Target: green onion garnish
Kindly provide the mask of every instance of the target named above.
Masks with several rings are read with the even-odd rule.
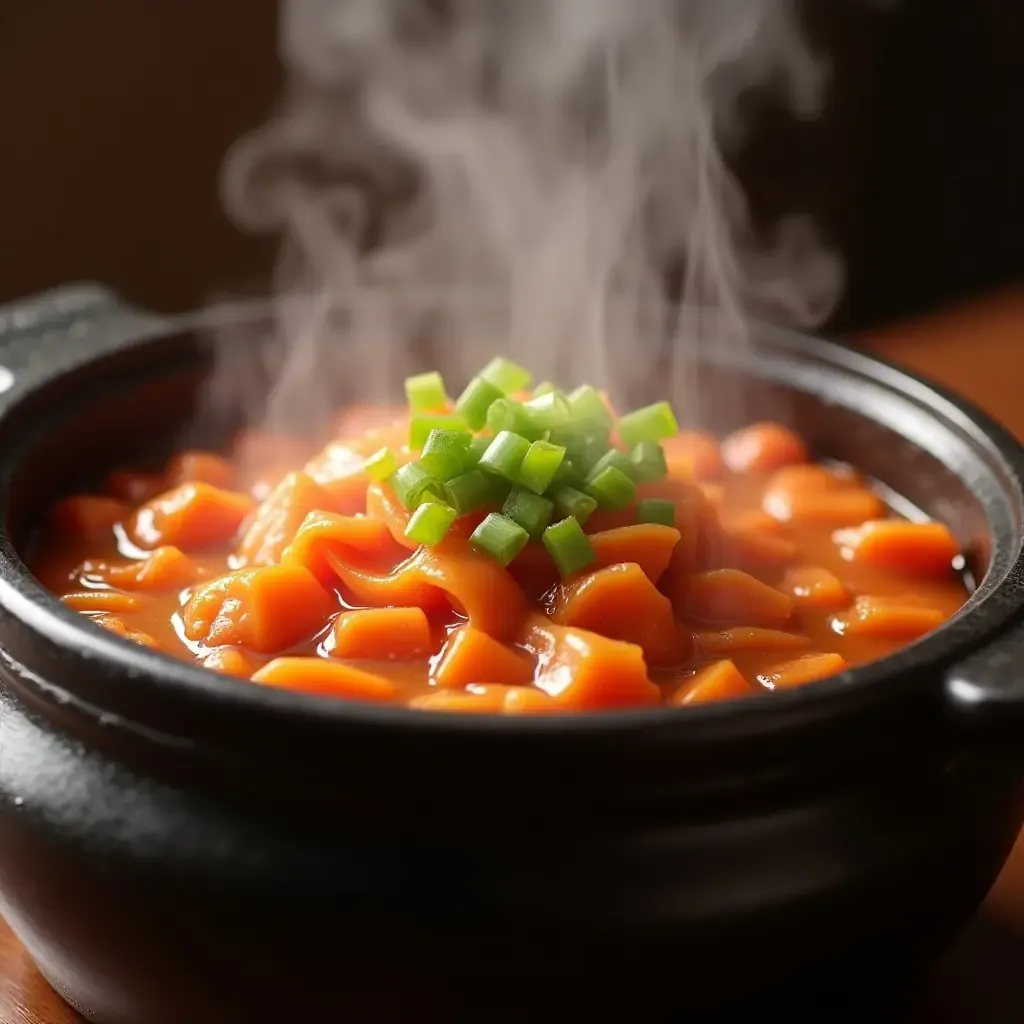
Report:
[[[410,462],[397,470],[389,479],[389,483],[403,507],[410,511],[418,507],[422,502],[430,497],[440,498],[443,494],[442,484],[428,473],[419,462]]]
[[[530,440],[536,440],[539,434],[530,417],[521,403],[507,398],[502,398],[493,402],[487,412],[487,427],[495,436],[502,431],[509,431],[525,437]]]
[[[523,407],[529,416],[536,429],[541,431],[553,429],[564,425],[570,421],[571,411],[567,400],[559,391],[551,391],[523,403]]]
[[[473,469],[447,481],[445,485],[445,495],[448,502],[456,511],[460,518],[492,502],[495,497],[494,481],[477,469]]]
[[[380,449],[365,460],[364,467],[364,472],[373,480],[377,482],[384,482],[397,471],[398,467],[397,459],[391,450],[385,447]]]
[[[636,485],[630,477],[613,465],[608,465],[599,471],[588,476],[585,489],[603,507],[614,509],[625,507],[635,497]]]
[[[551,381],[544,381],[535,387],[531,396],[535,398],[557,390],[556,386]]]
[[[530,447],[520,467],[518,477],[519,483],[538,494],[543,494],[552,483],[565,457],[566,451],[564,447],[545,441],[536,441]]]
[[[578,488],[583,486],[586,474],[581,471],[573,459],[566,457],[558,468],[552,486],[558,487],[563,486]]]
[[[562,515],[574,518],[582,527],[587,521],[597,508],[598,504],[594,498],[570,486],[563,486],[554,491],[553,497],[557,508]]]
[[[619,437],[631,449],[643,441],[659,441],[676,435],[679,431],[679,426],[670,404],[662,401],[635,411],[621,417],[618,424]]]
[[[542,541],[562,576],[569,576],[584,568],[597,558],[590,541],[578,521],[573,517],[569,517],[547,528],[542,537]]]
[[[638,522],[657,524],[673,527],[675,526],[675,506],[673,502],[663,499],[645,499],[638,504]]]
[[[466,451],[466,461],[468,466],[476,466],[490,445],[493,438],[485,436],[478,436],[471,439]]]
[[[486,424],[489,407],[496,401],[504,397],[504,392],[499,388],[479,375],[471,380],[457,401],[456,408],[458,412],[472,430],[478,431]]]
[[[636,468],[629,458],[617,449],[612,448],[605,452],[590,468],[588,476],[595,477],[601,473],[604,469],[613,466],[631,479],[635,479],[635,472]]]
[[[580,424],[589,424],[595,429],[609,432],[613,424],[613,416],[598,392],[592,386],[584,385],[571,392],[568,397],[573,420]]]
[[[593,468],[609,451],[609,443],[606,435],[600,434],[587,437],[578,451],[573,453],[573,458],[588,474]]]
[[[490,361],[480,374],[481,378],[499,389],[503,394],[510,394],[525,389],[529,385],[533,375],[521,366],[507,359],[500,357],[496,357]]]
[[[492,440],[479,461],[479,467],[513,482],[517,480],[520,467],[530,448],[530,442],[525,438],[509,431],[502,431]]]
[[[465,432],[466,425],[463,419],[457,415],[435,414],[413,416],[410,425],[409,445],[412,450],[421,450],[433,430],[444,430],[454,432]]]
[[[407,378],[405,382],[405,391],[408,403],[413,413],[433,412],[443,408],[448,404],[448,398],[445,385],[441,374],[434,372],[429,372]]]
[[[443,429],[434,429],[429,434],[422,448],[420,462],[427,471],[438,480],[447,481],[467,470],[467,449],[472,436],[466,431]]]
[[[503,566],[507,566],[523,549],[529,541],[529,534],[521,526],[502,515],[495,513],[490,513],[470,536],[470,543],[476,548],[490,555]]]
[[[448,533],[456,517],[456,511],[447,505],[437,501],[428,501],[417,508],[411,517],[405,531],[405,536],[421,545],[432,546],[441,542]]]
[[[632,477],[639,483],[648,483],[664,479],[668,474],[668,468],[663,448],[657,442],[649,441],[639,442],[630,454],[629,459],[633,467]]]
[[[555,507],[553,502],[522,487],[517,486],[512,488],[501,510],[501,514],[525,529],[532,539],[539,539],[550,523],[553,516]]]

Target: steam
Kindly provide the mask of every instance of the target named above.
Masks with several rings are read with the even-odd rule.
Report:
[[[502,351],[566,386],[581,380],[630,389],[648,379],[668,333],[674,400],[699,416],[700,385],[689,358],[700,345],[745,345],[752,316],[808,326],[827,316],[842,289],[841,263],[823,250],[809,222],[799,219],[777,224],[771,239],[755,238],[743,194],[726,165],[726,155],[743,139],[743,100],[753,88],[773,89],[798,118],[815,118],[825,95],[828,68],[811,51],[789,0],[284,0],[281,46],[289,87],[274,117],[228,153],[222,192],[229,215],[245,230],[281,233],[283,244],[274,290],[284,356],[270,369],[276,381],[263,417],[274,427],[336,409],[342,402],[393,397],[396,382],[432,361],[459,385],[487,356]],[[679,267],[676,297],[669,288],[671,267]]]

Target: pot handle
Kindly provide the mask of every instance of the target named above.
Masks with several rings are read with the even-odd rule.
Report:
[[[960,727],[989,739],[1001,737],[1019,746],[1024,735],[1024,621],[1017,621],[981,650],[975,652],[949,670],[944,681],[944,694],[946,707]]]

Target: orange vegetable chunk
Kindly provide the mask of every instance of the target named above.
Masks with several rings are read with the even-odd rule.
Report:
[[[242,563],[248,565],[268,565],[280,561],[286,547],[294,541],[297,532],[309,513],[319,510],[332,511],[334,503],[325,490],[304,472],[293,472],[286,475],[259,506],[249,521],[237,550]]]
[[[745,427],[731,434],[721,444],[721,455],[729,469],[737,473],[767,473],[784,466],[807,462],[809,455],[803,440],[792,431],[775,422],[762,422]]]
[[[236,482],[236,474],[231,464],[217,454],[200,451],[186,451],[177,455],[169,461],[165,470],[166,487],[171,487],[191,483],[205,483],[217,488],[227,490],[234,489]]]
[[[82,579],[94,580],[116,588],[157,592],[178,590],[196,581],[200,574],[199,566],[178,548],[173,546],[163,546],[152,551],[147,557],[119,564],[86,561],[77,572]]]
[[[798,607],[813,609],[829,609],[847,606],[850,599],[846,588],[837,576],[822,566],[799,566],[789,569],[782,578],[779,589],[792,597]]]
[[[703,657],[732,657],[742,653],[799,651],[810,647],[810,640],[806,635],[756,627],[744,627],[721,631],[703,631],[696,634],[694,639],[696,651]]]
[[[252,682],[311,695],[333,697],[344,699],[387,703],[397,699],[399,692],[395,684],[382,676],[341,662],[315,657],[286,657],[275,658],[252,674]]]
[[[775,666],[765,672],[759,673],[757,677],[759,684],[770,690],[796,688],[846,671],[850,667],[843,657],[836,653],[811,653]]]
[[[709,703],[749,696],[755,692],[732,660],[722,660],[702,668],[682,684],[671,697],[669,703],[673,706],[684,706],[694,704]]]
[[[533,680],[534,666],[529,656],[523,651],[499,642],[481,630],[465,625],[457,628],[450,634],[433,672],[433,678],[438,687],[446,689],[459,689],[470,685],[484,682],[515,686],[526,686]]]
[[[121,619],[111,614],[100,614],[90,616],[92,622],[120,637],[142,646],[153,648],[158,646],[155,640],[148,634],[142,631],[131,628]]]
[[[711,435],[690,431],[684,431],[673,437],[665,439],[662,444],[670,476],[687,478],[700,481],[718,478],[725,471],[718,441]]]
[[[657,583],[668,567],[681,536],[679,530],[661,524],[635,524],[590,535],[590,541],[596,556],[596,561],[587,569],[603,568],[624,563],[635,563],[652,583]]]
[[[678,664],[688,658],[692,650],[691,638],[678,629],[670,600],[656,589],[655,584],[637,564],[615,564],[558,586],[551,611],[551,620],[558,625],[578,628],[641,647],[647,663],[654,665]]]
[[[286,548],[282,556],[283,563],[303,566],[323,581],[336,579],[335,562],[365,567],[392,566],[400,556],[400,550],[394,544],[386,525],[379,520],[363,516],[346,516],[324,511],[313,511],[306,516],[299,527],[290,546]],[[411,607],[419,603],[414,601],[402,602],[387,602]]]
[[[131,514],[130,507],[123,502],[113,498],[89,495],[75,495],[58,502],[52,509],[50,519],[57,532],[67,537],[85,539],[100,537],[111,532],[115,525],[128,519]]]
[[[247,653],[236,648],[226,646],[216,648],[199,659],[199,664],[206,669],[239,678],[249,679],[260,666],[260,662]]]
[[[914,597],[900,597],[863,595],[857,598],[852,609],[832,619],[832,628],[842,636],[884,639],[913,640],[937,628],[944,622],[946,617],[942,611]]]
[[[123,613],[138,611],[144,606],[144,599],[138,596],[114,590],[90,590],[63,595],[61,600],[64,604],[76,611],[86,613],[92,612]]]
[[[427,657],[431,651],[431,628],[426,615],[422,608],[394,608],[366,609],[343,612],[336,618],[332,634],[331,656],[344,659],[381,660],[413,660]]]
[[[893,519],[864,522],[858,528],[836,531],[834,540],[844,558],[854,563],[876,567],[890,572],[923,576],[941,576],[952,574],[954,561],[959,555],[959,546],[948,528],[940,522],[913,522]]]
[[[796,607],[792,598],[746,573],[736,569],[720,569],[697,574],[691,578],[685,597],[683,613],[692,620],[710,625],[741,626],[745,625],[772,628],[782,627],[791,619]]]
[[[556,712],[560,710],[556,702],[548,695],[532,687],[524,686],[509,686],[497,684],[472,684],[461,690],[440,690],[415,698],[411,703],[412,707],[435,711],[480,714],[531,714]]]
[[[211,647],[227,645],[244,647],[256,652],[270,654],[285,650],[317,633],[326,623],[336,606],[333,596],[325,591],[312,573],[299,565],[279,565],[238,570],[199,586],[181,613],[186,639]]]
[[[524,644],[538,659],[536,686],[552,697],[561,708],[583,711],[658,705],[661,691],[649,678],[642,650],[639,646],[607,638],[585,630],[554,625],[539,616],[531,616],[524,633]]]
[[[779,535],[780,524],[759,509],[721,517],[721,559],[726,565],[754,571],[768,567],[777,567],[791,563],[799,557],[799,549],[796,542],[787,537]]]
[[[829,468],[817,465],[794,465],[779,470],[768,483],[762,496],[762,506],[765,512],[781,522],[796,524],[818,524],[840,526],[860,523],[884,514],[885,506],[881,499],[867,488],[858,475],[845,467]]]
[[[164,546],[172,546],[189,551],[217,546],[232,539],[253,507],[253,501],[248,495],[219,489],[204,483],[182,484],[154,498],[139,508],[132,518],[128,530],[131,539],[140,549],[149,550]]]

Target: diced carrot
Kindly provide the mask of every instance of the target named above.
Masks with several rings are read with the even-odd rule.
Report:
[[[227,646],[216,648],[199,659],[199,664],[206,669],[239,678],[249,679],[260,666],[260,662],[249,654],[236,648]]]
[[[431,627],[426,615],[421,608],[393,608],[367,609],[344,612],[337,617],[332,633],[333,643],[330,653],[335,657],[347,659],[380,660],[413,660],[425,658],[431,653]]]
[[[753,570],[786,565],[796,560],[799,555],[799,548],[795,541],[778,533],[782,525],[759,509],[722,517],[721,529],[722,545],[720,560],[727,566]]]
[[[390,488],[374,483],[367,488],[365,498],[366,512],[367,516],[380,520],[386,524],[396,542],[408,550],[416,550],[419,546],[417,542],[405,536],[411,514],[400,505]],[[496,511],[497,507],[489,507],[457,519],[452,525],[448,536],[468,538],[490,511]]]
[[[639,565],[627,563],[609,566],[559,585],[551,611],[551,619],[558,625],[582,629],[641,647],[648,665],[680,664],[693,652],[691,638],[677,627],[671,602],[660,592]]]
[[[668,567],[676,546],[680,539],[680,532],[672,527],[656,524],[636,524],[591,535],[590,541],[597,559],[586,571],[624,563],[635,563],[651,582],[657,583]]]
[[[167,488],[162,474],[127,470],[112,470],[106,476],[106,491],[114,498],[134,506],[149,500]]]
[[[846,671],[850,667],[843,657],[835,653],[811,653],[777,665],[768,670],[757,675],[758,682],[768,690],[796,688]]]
[[[798,606],[815,609],[826,609],[843,607],[849,603],[848,592],[838,577],[825,568],[818,566],[800,566],[788,570],[781,581],[779,589],[790,595]]]
[[[803,440],[792,431],[775,422],[762,422],[745,427],[731,434],[721,444],[721,455],[728,468],[735,473],[767,473],[784,466],[807,462],[809,455]]]
[[[56,531],[66,537],[86,539],[99,537],[110,533],[116,525],[128,519],[132,511],[124,502],[108,497],[89,495],[75,495],[64,499],[56,504],[51,511],[50,520]]]
[[[114,590],[90,590],[63,595],[60,600],[70,608],[81,613],[102,612],[113,614],[138,611],[144,606],[145,600],[139,596]]]
[[[792,598],[746,573],[736,569],[720,569],[694,575],[690,580],[683,604],[683,613],[692,620],[710,625],[776,628],[785,625],[792,617],[795,606]]]
[[[333,426],[334,436],[340,438],[356,437],[368,434],[372,431],[386,430],[399,427],[408,435],[408,413],[401,406],[357,404],[346,407],[336,416]]]
[[[501,643],[483,632],[465,624],[452,631],[434,668],[433,677],[437,686],[446,690],[458,689],[486,681],[512,686],[526,686],[533,680],[534,668],[531,658],[523,651]]]
[[[721,631],[700,631],[694,636],[695,649],[699,655],[706,658],[719,657],[731,657],[746,653],[757,653],[798,651],[810,648],[810,639],[805,635],[770,629],[755,627],[744,627]]]
[[[379,575],[350,566],[330,546],[325,546],[324,557],[358,604],[373,607],[393,605],[430,609],[438,606],[438,599],[445,601],[458,613],[466,615],[470,624],[500,640],[510,639],[521,621],[527,605],[525,594],[505,569],[487,555],[475,550],[463,539],[449,537],[435,547],[425,546],[386,575]]]
[[[344,663],[316,657],[286,657],[275,658],[252,674],[252,683],[314,695],[384,703],[396,700],[400,693],[395,684],[384,677]]]
[[[282,558],[283,563],[305,566],[323,582],[335,580],[337,576],[334,559],[353,566],[371,569],[392,568],[404,553],[394,542],[385,524],[380,520],[363,516],[345,516],[323,511],[312,511],[302,521],[291,543],[284,551]],[[412,607],[418,602],[386,602]]]
[[[553,625],[542,617],[533,615],[528,621],[523,637],[524,645],[538,658],[538,672],[535,685],[553,698],[561,709],[590,710],[651,706],[661,703],[660,689],[649,679],[641,647],[583,630]]]
[[[669,703],[677,707],[695,704],[710,703],[750,696],[755,692],[734,663],[729,660],[721,660],[699,670],[682,684],[670,698]]]
[[[317,510],[334,511],[334,502],[324,489],[305,473],[300,471],[290,473],[281,480],[270,494],[258,507],[248,521],[237,551],[242,563],[248,565],[269,565],[280,561],[284,551],[294,540],[297,532],[309,513]]]
[[[669,478],[655,483],[641,485],[637,490],[638,499],[653,498],[671,501],[675,507],[675,526],[680,536],[673,550],[669,565],[661,582],[664,590],[671,596],[675,594],[689,575],[699,567],[716,560],[721,551],[722,540],[717,513],[699,487],[688,481]]]
[[[171,488],[182,484],[197,483],[204,483],[223,490],[232,490],[236,484],[236,475],[233,466],[219,455],[210,452],[196,451],[187,451],[178,454],[170,460],[165,469],[166,487]]]
[[[323,628],[336,606],[334,598],[323,589],[312,573],[298,565],[279,565],[239,570],[211,581],[197,588],[181,613],[186,639],[211,647],[226,645],[244,647],[259,653],[277,653],[313,636]]]
[[[872,566],[894,572],[922,576],[942,576],[951,574],[954,560],[959,556],[959,546],[947,526],[937,521],[915,522],[892,519],[865,522],[855,529],[837,531],[833,539],[845,559],[856,564]]]
[[[558,712],[558,704],[548,695],[530,686],[510,686],[495,684],[471,684],[464,689],[456,690],[438,690],[414,699],[409,706],[426,710],[476,714],[538,714]]]
[[[662,443],[670,476],[699,480],[714,479],[722,474],[724,466],[717,439],[710,435],[688,431],[684,431],[674,437],[665,439]]]
[[[710,504],[717,509],[721,507],[725,501],[725,488],[721,484],[709,482],[703,482],[699,485],[702,493]]]
[[[178,590],[198,580],[200,576],[200,567],[177,547],[166,546],[155,549],[144,559],[126,561],[120,564],[86,561],[78,571],[78,576],[83,579],[94,580],[112,587],[128,590],[140,590],[156,592]]]
[[[910,640],[915,639],[939,627],[945,620],[946,616],[941,610],[913,597],[896,597],[863,595],[857,598],[852,609],[832,619],[832,628],[843,636],[879,639],[891,639]]]
[[[332,497],[332,508],[349,516],[362,511],[366,505],[368,480],[363,470],[366,455],[373,452],[362,451],[357,445],[350,443],[332,442],[306,464],[304,472],[326,490]],[[400,464],[408,460],[411,456],[395,452]]]
[[[156,497],[139,508],[131,519],[128,530],[132,540],[138,547],[148,550],[164,546],[175,546],[186,552],[224,544],[235,536],[246,517],[253,510],[253,501],[248,495],[219,489],[203,483],[181,485]]]
[[[830,468],[818,465],[794,465],[779,470],[767,484],[762,497],[762,507],[766,513],[783,523],[805,524],[814,523],[839,526],[856,523],[875,518],[884,512],[884,505],[881,499],[867,488],[859,477],[845,467]]]
[[[131,628],[121,619],[111,614],[103,614],[89,616],[90,620],[108,631],[124,639],[142,646],[153,648],[158,646],[155,640],[148,634],[142,631]]]

